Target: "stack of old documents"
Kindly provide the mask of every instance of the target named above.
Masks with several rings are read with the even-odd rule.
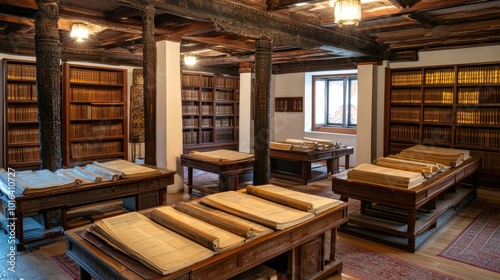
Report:
[[[446,148],[431,146],[420,145],[416,145],[409,148],[403,150],[395,156],[402,159],[405,159],[419,161],[427,161],[439,163],[448,166],[454,167],[458,166],[470,157],[470,154],[468,150]]]
[[[376,165],[385,167],[398,169],[410,171],[417,172],[421,173],[424,177],[430,177],[437,172],[443,170],[443,165],[438,163],[430,162],[426,161],[422,162],[422,161],[407,160],[395,157],[396,156],[390,156],[386,157],[381,157],[372,162]]]
[[[326,198],[297,192],[271,185],[249,186],[246,190],[222,192],[205,196],[198,201],[180,202],[173,206],[166,206],[158,207],[145,214],[134,212],[100,220],[88,228],[88,232],[103,240],[108,244],[142,263],[154,271],[163,275],[167,275],[229,249],[237,247],[251,241],[255,238],[292,226],[312,218],[315,214],[337,206],[344,202],[334,199]]]
[[[378,185],[382,186],[398,188],[409,189],[419,185],[423,182],[424,176],[419,172],[415,172],[385,167],[372,164],[363,163],[348,171],[347,174],[347,181],[352,181]]]
[[[12,172],[0,171],[0,181],[3,189],[11,189],[10,186],[15,186],[15,193],[20,194],[27,194],[48,191],[76,186],[77,184],[75,179],[59,176],[47,169],[33,171],[29,170]]]
[[[206,152],[192,151],[186,156],[205,161],[219,163],[223,163],[239,161],[253,159],[255,155],[248,153],[223,149],[218,149],[220,150],[208,151]]]

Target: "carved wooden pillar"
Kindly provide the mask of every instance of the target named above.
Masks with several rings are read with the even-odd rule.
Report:
[[[41,168],[53,171],[62,167],[61,116],[61,69],[60,65],[61,53],[61,47],[58,26],[59,7],[57,0],[38,0],[38,11],[35,15],[35,45],[38,110],[38,114],[40,133],[40,146]]]
[[[144,128],[145,150],[145,163],[151,165],[156,166],[156,122],[156,69],[157,65],[156,58],[156,43],[154,38],[155,26],[154,20],[155,14],[155,9],[153,5],[147,5],[142,13],[143,27],[143,63],[144,85],[144,117],[145,121]]]
[[[253,185],[268,184],[270,179],[270,160],[269,156],[270,134],[270,112],[271,102],[270,87],[272,68],[272,61],[271,42],[266,39],[260,39],[255,42],[256,51],[255,56],[255,77],[256,81],[255,94],[255,110],[254,133],[254,145],[255,167]]]

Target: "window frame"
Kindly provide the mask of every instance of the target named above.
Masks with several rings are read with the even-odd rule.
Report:
[[[344,123],[346,124],[338,125],[331,125],[326,123],[321,125],[316,124],[316,119],[315,115],[316,109],[316,84],[317,80],[322,79],[326,80],[325,83],[329,80],[340,79],[347,81],[349,89],[344,92],[344,102],[348,102],[349,105],[350,103],[351,96],[350,91],[351,84],[350,81],[354,78],[358,81],[357,74],[332,74],[328,75],[312,75],[312,131],[329,132],[333,133],[352,134],[356,134],[357,130],[357,125],[353,126],[348,124],[350,120],[351,109],[348,105]],[[325,100],[328,100],[328,96],[326,96]],[[327,118],[327,116],[324,117]]]

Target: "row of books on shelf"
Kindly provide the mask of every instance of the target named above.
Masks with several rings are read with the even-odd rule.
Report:
[[[463,124],[468,124],[489,125],[500,125],[500,110],[497,108],[480,108],[468,107],[466,108],[458,108],[456,114],[456,123]]]
[[[216,105],[215,108],[215,114],[233,114],[234,112],[234,106],[232,105]]]
[[[12,106],[7,108],[7,120],[10,122],[37,122],[38,120],[38,109],[35,103],[35,106],[18,107]]]
[[[33,146],[31,147],[22,147],[8,148],[7,151],[8,162],[12,163],[29,162],[35,162],[40,161],[40,147],[38,146]]]
[[[428,85],[451,84],[450,85],[454,84],[455,78],[455,73],[454,68],[450,68],[448,69],[444,69],[426,70],[425,73],[425,84]]]
[[[458,104],[477,104],[500,103],[500,88],[492,88],[484,87],[482,88],[460,88],[458,91]]]
[[[235,78],[231,77],[216,77],[215,80],[215,87],[220,88],[237,88],[238,86],[238,84]]]
[[[198,131],[186,131],[184,132],[183,133],[183,144],[198,144]]]
[[[98,119],[118,119],[124,117],[124,106],[114,106],[92,105],[87,105],[83,104],[79,105],[71,104],[70,107],[70,118],[73,119],[83,120]]]
[[[122,145],[121,141],[102,141],[98,142],[94,142],[76,143],[71,143],[71,156],[74,158],[88,156],[104,154],[119,153],[123,151]]]
[[[199,124],[200,122],[198,118],[184,118],[183,121],[183,127],[186,128],[196,128],[200,127]],[[201,121],[201,127],[213,127],[213,119],[211,118],[202,118]]]
[[[35,84],[17,84],[7,83],[6,88],[6,97],[7,101],[36,101],[37,99],[37,88]]]
[[[408,121],[419,122],[421,119],[420,107],[392,107],[390,112],[391,114],[391,120],[396,121]]]
[[[34,81],[36,81],[36,66],[34,65],[29,65],[13,63],[8,63],[7,66],[7,79],[10,80]]]
[[[84,88],[72,87],[71,90],[71,101],[84,102],[123,102],[123,92],[119,89],[102,89],[88,88]]]
[[[419,89],[393,89],[391,92],[391,102],[396,103],[421,103],[422,99],[422,91]]]
[[[215,126],[217,127],[230,126],[234,126],[234,122],[233,118],[217,118],[215,121]]]
[[[199,106],[197,105],[182,105],[182,113],[185,114],[199,114]],[[210,107],[207,105],[203,105],[208,107],[204,107],[202,106],[203,109]],[[208,112],[203,112],[203,114],[208,114]]]
[[[93,69],[84,69],[72,68],[70,71],[70,82],[76,83],[95,84],[118,85],[122,85],[124,81],[123,80],[123,73],[120,71],[106,71],[104,70],[100,71]]]
[[[424,122],[434,122],[447,123],[451,123],[453,120],[453,109],[451,108],[424,108],[423,118]]]
[[[7,130],[7,139],[8,143],[35,143],[39,142],[39,138],[40,136],[39,132],[39,128],[26,128],[24,129],[11,129]]]
[[[425,142],[438,143],[451,143],[452,139],[452,132],[451,128],[433,127],[424,127],[423,130],[422,136],[422,140]]]
[[[455,143],[462,145],[478,146],[487,147],[500,148],[500,130],[483,129],[467,128],[457,128],[455,134]]]
[[[231,91],[222,91],[216,90],[215,96],[215,100],[220,101],[230,101],[237,100],[237,94],[236,94]]]
[[[475,157],[481,157],[482,159],[481,166],[484,168],[499,169],[500,167],[500,152],[484,151],[471,150],[471,155]]]
[[[229,141],[233,141],[234,139],[234,131],[231,129],[228,129],[224,130],[219,130],[216,135],[216,141],[223,142]]]
[[[456,78],[459,85],[460,84],[500,84],[500,66],[497,65],[493,66],[485,66],[463,67],[459,67],[457,75],[455,79],[455,68],[429,69],[425,71],[424,81],[426,85],[454,84]],[[391,80],[393,86],[409,86],[413,85],[418,86],[422,84],[422,72],[419,70],[411,70],[413,71],[395,72],[392,73]]]
[[[453,103],[454,98],[454,93],[453,89],[429,89],[425,90],[424,98],[424,102],[427,103],[451,104]]]
[[[184,100],[199,100],[199,90],[195,89],[182,89],[181,94],[181,98]]]
[[[214,77],[212,76],[196,75],[183,74],[182,77],[182,84],[183,86],[202,87],[213,87],[214,85]]]
[[[103,137],[120,136],[124,136],[123,122],[117,122],[113,123],[111,122],[107,122],[105,123],[90,124],[84,123],[75,123],[70,125],[70,135],[69,133],[70,138]]]
[[[458,84],[481,83],[500,83],[500,66],[476,66],[474,67],[463,67],[459,68],[458,73]]]
[[[419,86],[422,84],[422,72],[418,70],[414,70],[416,71],[395,72],[392,73],[391,78],[391,84],[394,86],[408,86],[412,85]]]
[[[419,126],[415,126],[397,125],[391,125],[390,128],[390,139],[419,139],[419,133],[420,131]]]

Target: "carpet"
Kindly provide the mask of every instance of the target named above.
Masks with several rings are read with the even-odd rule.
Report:
[[[343,273],[347,274],[360,279],[379,280],[426,280],[430,279],[435,280],[445,280],[460,279],[440,272],[387,255],[364,249],[346,242],[339,240],[337,247],[337,252],[336,259],[343,260]]]
[[[337,247],[336,258],[343,261],[343,273],[360,279],[379,280],[457,280],[460,278],[455,278],[449,275],[407,262],[397,258],[361,248],[338,239]],[[74,279],[79,279],[79,267],[75,262],[64,254],[52,257],[52,258],[64,271]]]
[[[81,279],[80,278],[80,270],[78,264],[77,264],[69,257],[65,254],[61,254],[61,255],[52,256],[51,259],[60,267],[71,277],[75,280]]]
[[[487,208],[451,243],[439,254],[439,256],[454,260],[496,272],[500,272],[500,208]]]

